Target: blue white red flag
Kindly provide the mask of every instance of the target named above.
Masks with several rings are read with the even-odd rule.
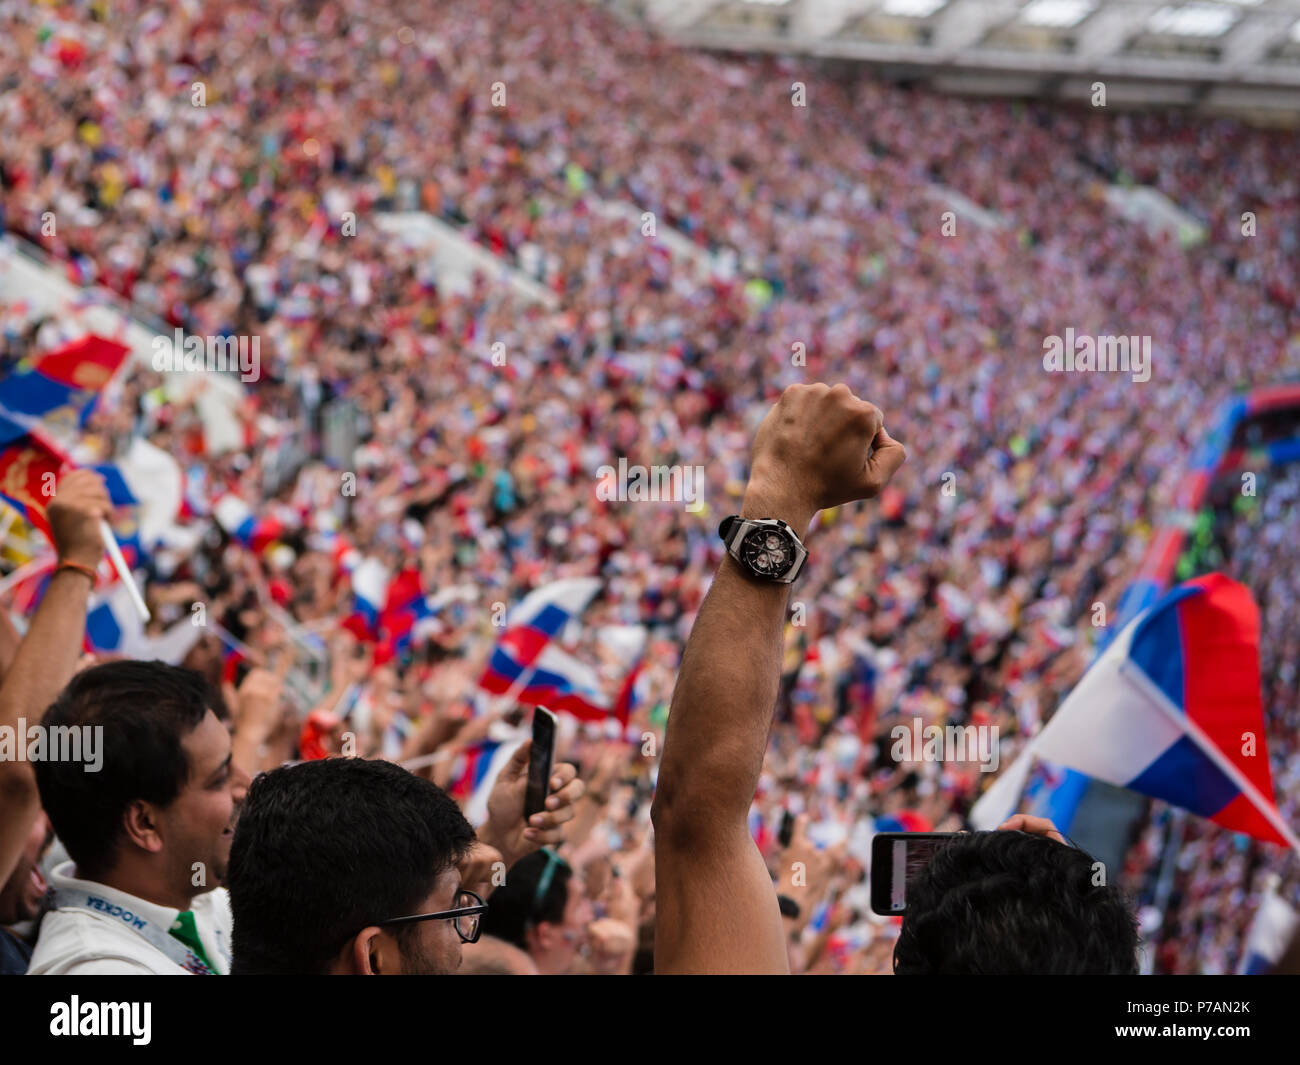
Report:
[[[1126,625],[1086,673],[1010,770],[976,804],[970,817],[978,828],[994,828],[1012,809],[1028,771],[1029,755],[1182,807],[1230,830],[1300,849],[1299,842],[1274,805],[1263,717],[1259,660],[1259,614],[1248,588],[1216,572],[1181,584]]]
[[[515,701],[543,705],[552,710],[564,710],[587,719],[604,719],[612,709],[612,703],[602,695],[595,671],[552,643],[569,623],[580,616],[599,589],[600,581],[595,578],[568,578],[546,584],[529,593],[507,616],[507,625],[479,681],[479,688],[498,696],[512,693]]]

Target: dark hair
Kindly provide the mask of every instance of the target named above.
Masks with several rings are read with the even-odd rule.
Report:
[[[568,885],[573,874],[569,865],[557,856],[542,850],[528,855],[516,862],[506,873],[505,882],[494,891],[488,902],[489,908],[483,919],[483,933],[506,941],[527,950],[526,933],[529,928],[541,923],[562,923],[568,899]],[[548,866],[553,866],[550,884],[538,899],[538,891]]]
[[[782,916],[797,919],[801,913],[801,909],[798,903],[794,899],[782,894],[778,894],[778,901],[779,909]]]
[[[250,787],[238,821],[230,855],[228,882],[233,918],[233,973],[322,974],[350,938],[369,925],[414,913],[433,889],[436,879],[468,853],[476,836],[455,801],[436,785],[389,762],[356,758],[332,758],[279,768],[257,777]],[[393,926],[399,941],[417,930]]]
[[[1123,895],[1114,886],[1094,886],[1094,859],[1084,851],[1038,836],[1012,830],[961,834],[942,847],[908,887],[907,908],[893,956],[896,974],[1136,974],[1138,937],[1134,913]]]
[[[37,761],[34,766],[41,802],[80,876],[93,879],[104,875],[114,865],[125,812],[131,803],[140,799],[166,808],[183,790],[191,769],[181,742],[200,724],[213,703],[213,692],[198,673],[158,662],[121,660],[95,666],[75,675],[48,709],[43,720],[46,727],[102,726],[102,763],[98,772],[87,772],[80,761]]]

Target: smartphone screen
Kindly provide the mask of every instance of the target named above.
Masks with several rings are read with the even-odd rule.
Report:
[[[524,812],[525,820],[544,809],[545,800],[549,792],[549,781],[552,769],[556,738],[556,720],[553,714],[541,706],[534,710],[531,745]]]
[[[908,886],[929,863],[935,852],[953,837],[956,833],[880,833],[872,839],[871,902],[873,911],[881,915],[898,916],[906,911]]]

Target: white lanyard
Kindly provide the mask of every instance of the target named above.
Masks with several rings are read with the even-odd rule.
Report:
[[[54,907],[61,909],[74,908],[108,916],[119,920],[178,965],[194,975],[216,975],[216,971],[189,947],[147,918],[101,896],[79,889],[65,889],[56,890],[54,897]]]

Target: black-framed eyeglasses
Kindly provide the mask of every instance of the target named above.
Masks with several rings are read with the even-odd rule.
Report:
[[[481,917],[489,908],[482,898],[472,891],[463,889],[456,895],[457,908],[432,913],[404,916],[375,922],[380,925],[406,924],[430,920],[451,920],[462,942],[473,943],[478,940],[481,930]]]

